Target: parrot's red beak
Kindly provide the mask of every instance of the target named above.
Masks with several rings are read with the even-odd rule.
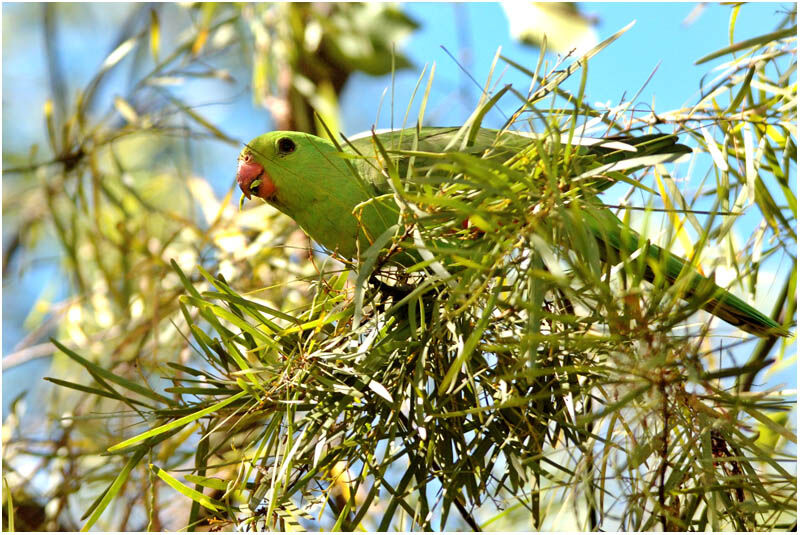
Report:
[[[249,199],[253,193],[265,200],[272,196],[275,191],[275,186],[269,175],[265,170],[263,166],[253,160],[252,155],[246,154],[239,158],[237,177],[237,182],[244,195]]]

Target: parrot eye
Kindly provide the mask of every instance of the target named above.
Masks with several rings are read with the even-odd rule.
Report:
[[[296,148],[296,145],[294,141],[288,137],[284,137],[279,139],[277,143],[278,152],[282,155],[288,154],[294,152]]]

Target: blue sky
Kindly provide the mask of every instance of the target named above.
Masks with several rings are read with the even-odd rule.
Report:
[[[710,3],[690,25],[683,22],[697,5],[693,3],[584,3],[583,11],[600,19],[597,28],[601,41],[636,19],[634,27],[590,62],[587,89],[587,101],[613,104],[636,93],[660,61],[659,69],[637,101],[662,111],[681,107],[696,98],[702,76],[709,71],[710,65],[694,66],[695,60],[728,44],[730,7]],[[512,40],[504,10],[497,4],[408,3],[403,9],[422,26],[401,47],[416,67],[396,74],[395,115],[398,124],[423,65],[435,62],[437,72],[426,116],[440,125],[462,123],[477,103],[479,91],[440,46],[444,46],[457,57],[462,57],[462,44],[469,51],[464,65],[481,85],[485,81],[496,49],[501,46],[503,54],[532,69],[538,58],[538,50]],[[3,142],[6,151],[26,147],[43,135],[42,107],[47,91],[39,8],[21,4],[3,4]],[[74,15],[65,16],[60,45],[67,65],[71,90],[84,86],[110,50],[119,25],[127,18],[128,5],[93,5],[84,21]],[[217,103],[199,110],[233,137],[246,141],[269,128],[269,116],[264,110],[254,109],[247,91],[197,83],[185,95],[189,104]],[[62,287],[57,269],[52,262],[30,270],[24,278],[3,289],[3,353],[7,355],[24,334],[21,323],[45,283]],[[352,76],[342,98],[344,132],[352,134],[372,127],[383,91],[390,86],[390,77]],[[232,184],[238,149],[214,144],[195,163],[197,173],[207,176],[220,196]],[[733,40],[739,41],[774,29],[788,4],[760,3],[742,6]],[[34,378],[45,374],[44,360],[4,373],[6,387],[17,377]],[[527,88],[529,81],[511,68],[503,77],[503,82]],[[389,126],[389,98],[387,94],[378,128]],[[497,127],[504,120],[500,114],[489,114],[484,124]],[[779,377],[796,385],[793,369]],[[20,389],[5,388],[4,401]],[[568,81],[567,88],[575,88],[580,75]],[[32,24],[26,32],[15,31],[25,23]],[[117,84],[125,81],[124,74],[115,78]],[[106,91],[111,96],[116,87],[112,84]]]
[[[635,20],[636,24],[622,37],[590,61],[588,87],[589,102],[618,102],[626,93],[629,99],[642,85],[655,67],[660,64],[657,72],[638,100],[650,104],[655,99],[656,108],[663,111],[680,107],[690,100],[698,89],[701,77],[708,71],[709,65],[694,66],[697,59],[728,44],[730,8],[710,3],[693,23],[686,25],[682,23],[697,4],[691,3],[586,3],[581,8],[601,20],[597,28],[601,41]],[[538,49],[518,43],[510,37],[508,22],[501,5],[489,3],[410,3],[405,5],[406,12],[423,25],[404,46],[404,52],[419,66],[435,61],[437,65],[436,85],[431,108],[437,109],[436,95],[447,95],[464,82],[461,71],[440,47],[444,46],[459,58],[459,31],[465,36],[471,58],[467,66],[473,77],[482,85],[486,79],[493,57],[499,46],[503,54],[532,69],[538,58]],[[388,81],[384,79],[359,76],[353,80],[344,97],[344,114],[349,132],[367,129],[374,120],[378,100]],[[738,41],[763,33],[777,24],[785,4],[761,3],[742,6],[733,38]],[[445,104],[437,123],[460,123],[473,108],[479,92],[472,84],[467,84],[474,100],[461,106]],[[397,101],[403,111],[419,72],[406,71],[397,77]],[[505,80],[527,88],[528,80],[510,69]],[[457,28],[455,10],[464,12],[459,18],[467,27]],[[500,117],[488,117],[488,121],[500,121]]]
[[[638,101],[662,111],[676,108],[692,100],[709,65],[693,66],[697,59],[728,44],[730,7],[710,3],[690,25],[683,22],[697,5],[693,3],[585,3],[581,9],[599,19],[597,32],[602,40],[635,20],[635,24],[627,33],[589,62],[588,101],[617,103],[625,94],[629,98],[639,89],[656,66],[660,66]],[[532,69],[538,58],[538,49],[518,43],[510,37],[508,21],[499,3],[419,3],[405,3],[404,10],[421,25],[401,47],[417,68],[399,72],[396,77],[396,116],[403,112],[423,65],[435,62],[437,72],[427,116],[438,124],[461,123],[472,110],[479,95],[477,87],[467,82],[461,70],[440,47],[444,46],[460,59],[463,44],[467,46],[469,59],[463,64],[480,84],[485,82],[495,51],[501,46],[503,54]],[[44,134],[41,107],[48,93],[38,7],[22,4],[4,4],[3,62],[4,142],[7,148],[27,147],[34,137]],[[73,90],[86,84],[110,50],[118,25],[125,21],[131,7],[124,4],[95,4],[82,19],[74,14],[64,17],[59,49],[67,64],[68,79]],[[245,141],[264,131],[270,120],[265,110],[253,109],[248,94],[195,83],[188,95],[192,104],[219,103],[201,110],[233,136]],[[390,86],[390,78],[355,74],[346,86],[342,101],[344,127],[348,135],[365,130],[373,124],[383,91]],[[733,39],[739,41],[774,28],[788,4],[758,3],[742,6]],[[209,177],[223,189],[228,186],[223,159]],[[526,87],[529,80],[511,68],[502,79]],[[388,95],[383,110],[380,127],[388,126]],[[502,117],[489,114],[486,124],[500,124]],[[14,32],[20,24],[33,22],[28,31]],[[457,90],[463,86],[468,92],[464,99]],[[577,84],[577,75],[566,86]]]

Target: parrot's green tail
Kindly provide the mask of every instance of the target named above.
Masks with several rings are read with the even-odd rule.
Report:
[[[680,279],[683,286],[681,297],[688,301],[697,301],[698,307],[747,332],[761,337],[774,336],[791,336],[790,332],[785,329],[778,323],[741,299],[715,284],[712,280],[686,266],[687,261],[652,244],[648,244],[647,254],[660,268],[662,277],[673,284]],[[602,208],[598,211],[590,209],[584,213],[584,219],[599,242],[601,256],[605,261],[609,253],[618,256],[619,251],[624,250],[629,256],[642,246],[639,235],[629,229],[623,230],[622,222],[608,209]],[[656,274],[648,264],[643,277],[651,283],[656,279]],[[689,279],[684,271],[688,268],[692,271]]]
[[[770,336],[774,335],[787,337],[792,334],[775,321],[736,296],[715,285],[711,280],[696,273],[693,283],[698,286],[710,284],[714,286],[712,297],[701,307],[706,311],[747,332],[760,336]]]

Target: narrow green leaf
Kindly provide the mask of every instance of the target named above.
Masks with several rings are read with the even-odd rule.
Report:
[[[106,397],[112,399],[142,406],[155,411],[156,407],[135,399],[123,397],[114,392],[110,392],[105,390],[94,388],[71,382],[49,377],[45,377],[42,379],[60,386],[102,397]]]
[[[250,393],[242,391],[218,403],[179,419],[168,423],[126,440],[108,448],[109,452],[117,451],[147,439],[183,426],[215,412],[221,409]]]
[[[724,55],[748,48],[763,45],[768,43],[774,41],[797,35],[797,26],[794,27],[751,38],[729,46],[707,55],[697,60],[694,65],[699,65]]]
[[[229,136],[223,132],[216,126],[183,102],[167,93],[165,93],[166,98],[169,100],[184,113],[197,123],[202,126],[218,139],[238,148],[242,143],[236,139]]]
[[[155,63],[158,64],[158,61],[160,49],[160,25],[157,10],[150,8],[150,49]]]
[[[133,454],[117,476],[97,501],[90,507],[91,515],[80,531],[84,532],[89,531],[99,518],[109,504],[120,491],[127,480],[130,473],[149,450],[151,448],[143,446],[135,450]]]
[[[740,88],[736,95],[724,113],[726,115],[735,112],[749,91],[751,82],[756,69],[755,66],[749,68]]]
[[[473,114],[471,118],[472,122],[470,128],[467,138],[467,147],[473,146],[481,127],[482,120],[489,111],[495,107],[497,103],[505,94],[512,87],[511,84],[507,84]]]
[[[213,488],[211,489],[226,491],[228,487],[228,483],[224,480],[216,477],[209,477],[190,474],[184,476],[186,480],[197,485],[208,488]]]
[[[154,471],[158,477],[173,489],[194,501],[207,509],[214,511],[219,511],[224,508],[223,504],[183,484],[161,468],[151,464],[150,469]]]
[[[7,497],[6,515],[7,519],[7,532],[15,532],[15,513],[12,493],[10,488],[6,477],[3,477],[3,483],[5,488],[5,492]]]
[[[500,285],[496,286],[484,308],[481,318],[467,339],[462,349],[452,363],[449,368],[437,389],[439,396],[443,395],[450,390],[461,368],[469,359],[477,346],[492,315],[497,297],[500,291]]]
[[[173,405],[174,403],[171,399],[160,395],[147,388],[109,371],[81,357],[76,353],[59,342],[55,339],[51,338],[51,342],[66,355],[80,364],[92,373],[109,381],[141,395],[168,405]]]
[[[765,414],[760,411],[746,406],[740,407],[751,416],[760,422],[764,426],[772,432],[777,434],[796,444],[797,442],[797,436],[785,427],[777,423],[771,419]]]
[[[114,66],[132,51],[136,44],[138,37],[131,37],[122,43],[113,51],[109,55],[104,61],[101,66],[101,72],[104,72],[110,69]]]

